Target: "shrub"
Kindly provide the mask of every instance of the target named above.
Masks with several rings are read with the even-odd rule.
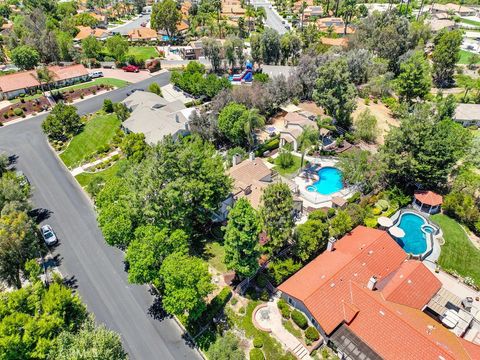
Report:
[[[378,216],[376,215],[380,215],[382,213],[382,209],[378,207],[374,207],[372,211],[373,215]]]
[[[238,302],[238,299],[236,298],[232,298],[231,303],[234,307]]]
[[[4,113],[3,116],[5,119],[9,119],[7,118],[9,117],[7,113]]]
[[[13,111],[14,115],[18,116],[22,116],[24,113],[24,111],[20,108],[15,108]]]
[[[305,337],[309,340],[313,342],[318,340],[319,338],[319,334],[317,330],[313,327],[311,326],[307,328],[305,332]]]
[[[298,326],[302,329],[306,329],[308,325],[308,322],[306,318],[301,312],[297,310],[293,310],[291,314],[291,317],[292,319],[295,323]]]
[[[268,292],[266,289],[262,291],[260,295],[260,300],[264,301],[268,301],[270,297]]]
[[[286,169],[293,165],[294,163],[294,159],[292,153],[288,151],[282,151],[277,158],[278,164],[282,169]]]
[[[260,273],[257,276],[256,281],[257,285],[261,288],[265,288],[267,284],[268,280],[265,275],[266,274]]]
[[[284,307],[279,309],[283,318],[286,319],[290,319],[291,315],[291,311],[289,307]]]
[[[361,192],[356,192],[347,200],[349,204],[354,203],[360,200],[361,196]]]
[[[327,217],[329,218],[333,218],[331,217],[335,216],[336,212],[334,208],[329,208],[327,212]]]
[[[379,207],[382,211],[386,211],[389,207],[389,204],[387,200],[381,199],[376,203],[376,207]]]
[[[263,352],[258,348],[254,348],[250,350],[249,356],[250,360],[264,360],[265,358]]]
[[[261,337],[255,337],[253,340],[253,345],[255,348],[259,348],[263,347],[263,341]]]
[[[375,218],[366,218],[364,221],[365,226],[372,228],[376,227],[377,223],[377,219]]]
[[[103,103],[103,110],[107,113],[113,113],[114,109],[112,100],[108,99],[105,99]]]

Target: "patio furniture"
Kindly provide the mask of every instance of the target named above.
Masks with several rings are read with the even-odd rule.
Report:
[[[381,227],[385,229],[389,228],[393,226],[393,222],[390,218],[382,216],[377,219],[378,223]]]
[[[390,227],[389,230],[388,230],[391,235],[397,238],[402,238],[406,235],[405,234],[404,230],[396,226],[392,226],[394,227]]]

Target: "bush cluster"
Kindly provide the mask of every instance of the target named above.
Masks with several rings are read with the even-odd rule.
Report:
[[[253,346],[256,348],[262,348],[263,346],[263,342],[262,338],[261,338],[257,336],[253,340]]]
[[[249,356],[250,360],[264,360],[265,358],[263,352],[258,348],[254,348],[250,350]]]
[[[306,329],[308,325],[308,322],[306,318],[301,312],[297,310],[293,310],[291,314],[291,317],[292,319],[295,323],[298,326],[302,329]]]
[[[319,338],[319,334],[317,330],[314,327],[310,326],[305,331],[305,337],[309,340],[313,342],[313,341],[317,341]]]
[[[280,299],[277,304],[277,306],[279,309],[283,318],[288,319],[289,319],[291,315],[291,311],[289,306],[285,300],[281,299]]]

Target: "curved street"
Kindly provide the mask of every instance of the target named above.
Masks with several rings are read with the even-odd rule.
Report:
[[[64,277],[75,287],[90,311],[94,313],[98,322],[103,323],[121,334],[125,348],[131,359],[201,359],[199,353],[182,338],[182,331],[172,318],[159,319],[158,306],[152,306],[155,298],[148,292],[148,287],[129,284],[123,262],[124,255],[121,251],[106,244],[97,224],[94,210],[90,201],[73,177],[50,148],[40,126],[45,114],[30,119],[0,128],[0,151],[17,156],[16,167],[24,172],[32,184],[34,207],[45,210],[48,223],[52,225],[60,241],[59,245],[52,252]],[[115,102],[123,100],[130,89],[137,88],[144,88],[154,81],[162,86],[168,83],[170,74],[166,72],[129,86],[85,100],[76,104],[80,114],[85,114],[100,109],[104,99],[109,98]]]

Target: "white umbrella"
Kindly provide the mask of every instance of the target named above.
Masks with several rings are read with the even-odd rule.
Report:
[[[402,238],[406,235],[405,234],[404,230],[396,226],[389,228],[389,230],[390,234],[395,237],[398,238]]]
[[[393,221],[391,219],[387,217],[382,216],[378,218],[378,224],[383,227],[388,228],[392,227],[393,225]]]

